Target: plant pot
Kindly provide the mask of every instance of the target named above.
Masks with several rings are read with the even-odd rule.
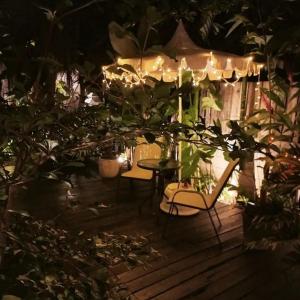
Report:
[[[111,159],[99,158],[98,165],[99,169],[99,173],[101,177],[106,178],[112,178],[116,177],[119,173],[120,169],[120,165],[117,159]]]

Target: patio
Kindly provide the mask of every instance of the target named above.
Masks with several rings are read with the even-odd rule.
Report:
[[[293,269],[282,261],[282,252],[247,252],[243,245],[242,209],[233,206],[217,203],[218,212],[223,225],[219,232],[222,242],[222,249],[220,249],[206,212],[201,212],[194,217],[182,218],[174,218],[169,227],[167,238],[162,238],[161,232],[165,214],[159,213],[160,224],[156,223],[157,203],[151,209],[146,202],[142,216],[138,215],[137,203],[146,197],[151,196],[151,186],[147,183],[136,183],[133,195],[126,181],[122,182],[120,189],[120,202],[115,202],[115,193],[116,179],[104,180],[98,177],[90,179],[82,177],[74,177],[75,186],[72,190],[72,201],[79,203],[72,209],[68,208],[64,192],[47,193],[47,187],[41,186],[39,191],[28,190],[28,201],[15,202],[15,208],[27,210],[30,214],[47,219],[56,218],[57,222],[68,230],[76,232],[96,233],[102,231],[117,233],[127,235],[142,235],[148,239],[151,247],[159,252],[160,256],[153,258],[145,264],[130,269],[126,263],[119,263],[111,266],[110,271],[120,284],[126,288],[133,299],[257,299],[298,299],[300,288],[298,282],[299,270]],[[96,207],[98,214],[93,213]]]
[[[55,300],[238,299],[255,300],[276,299],[299,300],[300,290],[300,20],[296,13],[300,8],[300,1],[290,0],[267,1],[173,0],[156,1],[152,0],[2,0],[0,7],[0,300]]]

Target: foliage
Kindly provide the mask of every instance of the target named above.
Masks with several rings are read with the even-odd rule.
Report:
[[[269,149],[266,156],[261,158],[264,162],[264,176],[260,196],[255,202],[255,206],[248,205],[246,209],[251,210],[255,212],[250,229],[256,232],[254,239],[249,245],[251,247],[269,247],[274,248],[279,241],[297,237],[300,231],[299,224],[299,216],[295,206],[296,193],[299,188],[300,176],[300,166],[299,161],[300,153],[300,149],[297,142],[299,130],[299,104],[295,100],[293,106],[289,103],[293,103],[294,95],[289,96],[289,86],[279,76],[272,78],[271,82],[272,90],[262,89],[262,98],[265,108],[257,111],[245,121],[246,125],[253,124],[253,135],[262,142],[267,144]]]
[[[108,298],[121,299],[121,294],[117,295],[118,287],[114,286],[113,279],[109,277],[108,267],[114,263],[125,262],[131,265],[142,264],[149,256],[158,255],[156,251],[148,246],[148,240],[143,237],[120,236],[107,233],[102,233],[96,236],[88,236],[81,232],[77,234],[72,234],[63,229],[57,228],[53,224],[34,219],[25,213],[11,212],[13,219],[10,226],[5,231],[7,243],[5,250],[5,259],[0,272],[0,288],[3,294],[15,295],[23,299],[104,299]]]
[[[299,152],[296,155],[290,156],[288,154],[275,156],[273,160],[268,159],[267,163],[270,169],[263,182],[263,187],[260,198],[253,202],[246,203],[246,214],[250,213],[252,216],[251,226],[247,229],[252,232],[251,239],[247,246],[250,248],[270,248],[274,249],[279,242],[298,237],[300,232],[300,224],[299,213],[297,209],[295,200],[299,184],[300,175]],[[292,148],[291,150],[296,150]]]
[[[67,178],[74,168],[83,168],[87,156],[103,155],[122,149],[123,145],[133,145],[136,136],[143,135],[150,141],[155,141],[155,137],[163,135],[168,144],[185,143],[183,162],[186,166],[184,177],[190,177],[198,167],[199,160],[209,161],[217,149],[223,150],[228,158],[240,158],[242,168],[247,160],[252,160],[256,151],[266,155],[266,176],[263,211],[267,214],[258,220],[258,226],[274,227],[268,220],[278,218],[277,229],[289,228],[288,221],[295,222],[285,201],[292,198],[291,189],[299,188],[299,164],[298,160],[299,148],[293,144],[291,148],[283,147],[281,143],[292,143],[299,130],[299,106],[286,111],[288,94],[287,88],[293,77],[287,76],[289,82],[274,75],[275,65],[273,59],[296,59],[299,55],[299,36],[297,24],[299,20],[291,13],[297,9],[296,1],[281,0],[277,1],[209,1],[101,0],[84,2],[75,0],[57,1],[25,1],[5,0],[0,3],[0,55],[1,79],[9,80],[9,90],[5,102],[0,97],[0,179],[1,191],[0,198],[7,199],[9,185],[27,178],[33,178],[40,175],[57,179]],[[198,26],[197,33],[191,32],[195,40],[211,38],[210,32],[220,37],[226,29],[232,41],[232,52],[239,52],[239,43],[235,43],[234,34],[246,45],[246,51],[255,54],[262,60],[266,59],[269,71],[270,89],[261,89],[266,109],[258,111],[245,122],[229,121],[230,133],[223,134],[220,122],[207,126],[204,119],[195,118],[199,108],[220,110],[222,106],[215,85],[202,82],[200,88],[207,93],[201,100],[197,99],[200,90],[195,91],[188,80],[178,89],[175,83],[167,83],[149,77],[142,85],[126,86],[126,81],[114,81],[104,93],[105,103],[95,107],[80,107],[73,111],[67,111],[63,105],[72,97],[71,87],[60,82],[56,83],[57,73],[78,74],[78,82],[81,88],[81,105],[85,97],[85,92],[92,92],[102,96],[103,92],[100,83],[101,76],[98,65],[107,64],[111,61],[106,51],[110,49],[108,42],[108,24],[113,20],[121,24],[115,35],[126,35],[141,54],[163,51],[157,44],[165,44],[173,30],[172,26],[164,26],[181,18]],[[183,98],[185,111],[183,124],[171,121],[178,110],[178,96]],[[129,255],[127,239],[123,236],[118,256],[131,260],[135,255]],[[95,238],[105,250],[115,246],[113,236]],[[88,289],[93,289],[92,281],[87,279],[77,284],[86,291],[80,283],[86,284]],[[48,284],[52,289],[53,279],[48,282],[39,282],[37,286]],[[258,132],[263,133],[262,139],[257,139]],[[31,280],[25,280],[25,284],[31,284]],[[227,42],[222,40],[220,48]],[[73,285],[72,279],[66,286]],[[122,66],[130,70],[131,66]],[[23,252],[16,252],[17,257]]]
[[[298,243],[297,243],[293,246],[293,250],[289,252],[286,258],[285,257],[285,261],[294,267],[299,267],[300,263],[300,244]]]
[[[251,225],[255,230],[259,231],[261,236],[270,239],[287,239],[297,237],[300,229],[299,225],[299,217],[293,206],[292,199],[291,195],[283,195],[281,190],[274,189],[267,195],[267,201],[259,205],[257,214],[252,221]]]
[[[268,144],[256,142],[253,136],[253,131],[255,128],[255,124],[240,124],[236,121],[230,121],[229,126],[231,130],[227,135],[223,133],[220,122],[216,121],[213,126],[207,126],[204,119],[198,119],[198,114],[200,102],[199,97],[199,89],[195,89],[189,79],[188,81],[188,73],[181,87],[177,88],[175,83],[168,83],[148,77],[145,83],[139,85],[129,86],[122,80],[114,80],[109,83],[106,96],[107,102],[113,114],[115,114],[119,117],[113,117],[115,123],[123,133],[128,132],[143,134],[152,135],[154,142],[156,136],[164,136],[166,140],[171,143],[176,144],[181,141],[184,145],[183,150],[184,178],[188,178],[194,174],[198,167],[199,159],[208,163],[217,149],[223,150],[229,158],[240,158],[243,166],[247,160],[253,159],[255,150],[263,153],[267,153]],[[211,103],[210,108],[215,107],[216,103],[215,99],[218,98],[218,93],[214,84],[210,84],[203,82],[200,87],[202,91],[209,93],[211,98]],[[170,122],[172,116],[178,112],[178,96],[182,97],[185,109],[183,115],[183,122]],[[112,67],[111,71],[118,72],[118,67]],[[205,105],[204,109],[209,107]]]
[[[2,181],[8,180],[13,181],[17,179],[28,178],[36,176],[38,171],[45,172],[50,172],[58,174],[63,168],[72,167],[81,167],[84,165],[80,161],[79,148],[85,145],[96,141],[96,137],[100,140],[106,132],[104,127],[104,133],[101,132],[102,116],[105,110],[96,110],[93,108],[82,108],[75,112],[68,112],[59,106],[55,106],[51,110],[47,110],[38,105],[30,105],[12,106],[3,104],[0,120],[1,126],[1,157],[2,161],[1,168],[1,177]],[[13,166],[13,172],[9,173],[5,170],[7,165]],[[89,138],[89,133],[93,138]]]
[[[287,49],[292,47],[292,45],[296,46],[295,43],[298,36],[293,30],[299,20],[295,14],[293,14],[294,10],[298,8],[298,4],[297,1],[292,1],[283,0],[279,1],[259,1],[255,3],[251,1],[240,1],[235,4],[240,7],[240,13],[235,15],[228,23],[232,24],[228,34],[229,35],[241,25],[245,34],[243,43],[257,47],[252,50],[259,50],[266,47],[273,56],[288,52]],[[285,28],[289,27],[291,30],[288,35],[284,36],[282,28],[283,23]],[[297,49],[291,50],[297,52]],[[263,48],[259,48],[261,45]]]

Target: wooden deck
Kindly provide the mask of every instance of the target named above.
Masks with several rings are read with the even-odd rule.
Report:
[[[115,200],[116,190],[116,183],[113,179],[104,181],[99,178],[88,179],[76,178],[74,188],[67,202],[59,187],[49,191],[49,187],[39,187],[39,191],[28,189],[29,201],[23,204],[18,203],[16,208],[26,209],[32,214],[45,218],[54,218],[63,226],[72,231],[82,230],[93,233],[101,231],[111,231],[117,233],[146,236],[149,240],[152,248],[158,251],[161,256],[151,260],[146,264],[130,269],[123,263],[112,266],[111,271],[122,285],[126,286],[132,298],[141,300],[152,299],[205,299],[224,300],[243,299],[247,300],[274,299],[300,300],[299,268],[295,269],[283,263],[281,254],[277,252],[248,252],[243,246],[243,232],[241,210],[235,207],[218,203],[218,212],[223,225],[219,229],[220,237],[222,241],[222,249],[219,246],[206,212],[201,212],[197,216],[185,218],[174,218],[170,224],[166,239],[161,234],[165,215],[157,210],[158,203],[154,203],[152,209],[148,202],[144,207],[142,215],[138,215],[138,203],[148,199],[151,194],[151,186],[147,184],[136,183],[134,193],[130,192],[128,181],[124,180],[121,185],[119,201]],[[68,207],[69,200],[75,204],[72,208]]]

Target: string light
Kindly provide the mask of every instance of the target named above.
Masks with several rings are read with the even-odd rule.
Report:
[[[124,84],[125,87],[132,87],[137,86],[146,82],[146,77],[151,76],[155,78],[165,80],[171,82],[176,80],[182,72],[186,70],[192,72],[192,82],[194,86],[198,86],[202,80],[203,80],[208,76],[210,80],[217,80],[225,82],[224,87],[230,86],[234,87],[236,83],[241,79],[239,78],[249,75],[256,75],[260,76],[260,72],[264,65],[262,64],[254,64],[252,55],[244,59],[244,66],[247,65],[243,69],[239,69],[233,66],[234,59],[228,58],[227,57],[224,69],[216,67],[221,64],[211,50],[207,59],[206,66],[202,69],[191,69],[188,64],[185,56],[180,61],[179,67],[173,71],[170,67],[164,68],[165,61],[161,56],[157,56],[154,61],[152,66],[146,70],[143,70],[141,63],[136,69],[136,73],[129,70],[128,68],[122,67],[123,64],[127,64],[126,59],[118,58],[116,67],[117,72],[113,71],[115,66],[104,66],[102,69],[104,76],[103,84],[107,87],[111,87],[111,81],[121,80]],[[230,82],[226,79],[232,77],[233,73],[237,74],[235,80]],[[261,85],[258,79],[257,86]],[[254,89],[258,92],[258,87]]]

